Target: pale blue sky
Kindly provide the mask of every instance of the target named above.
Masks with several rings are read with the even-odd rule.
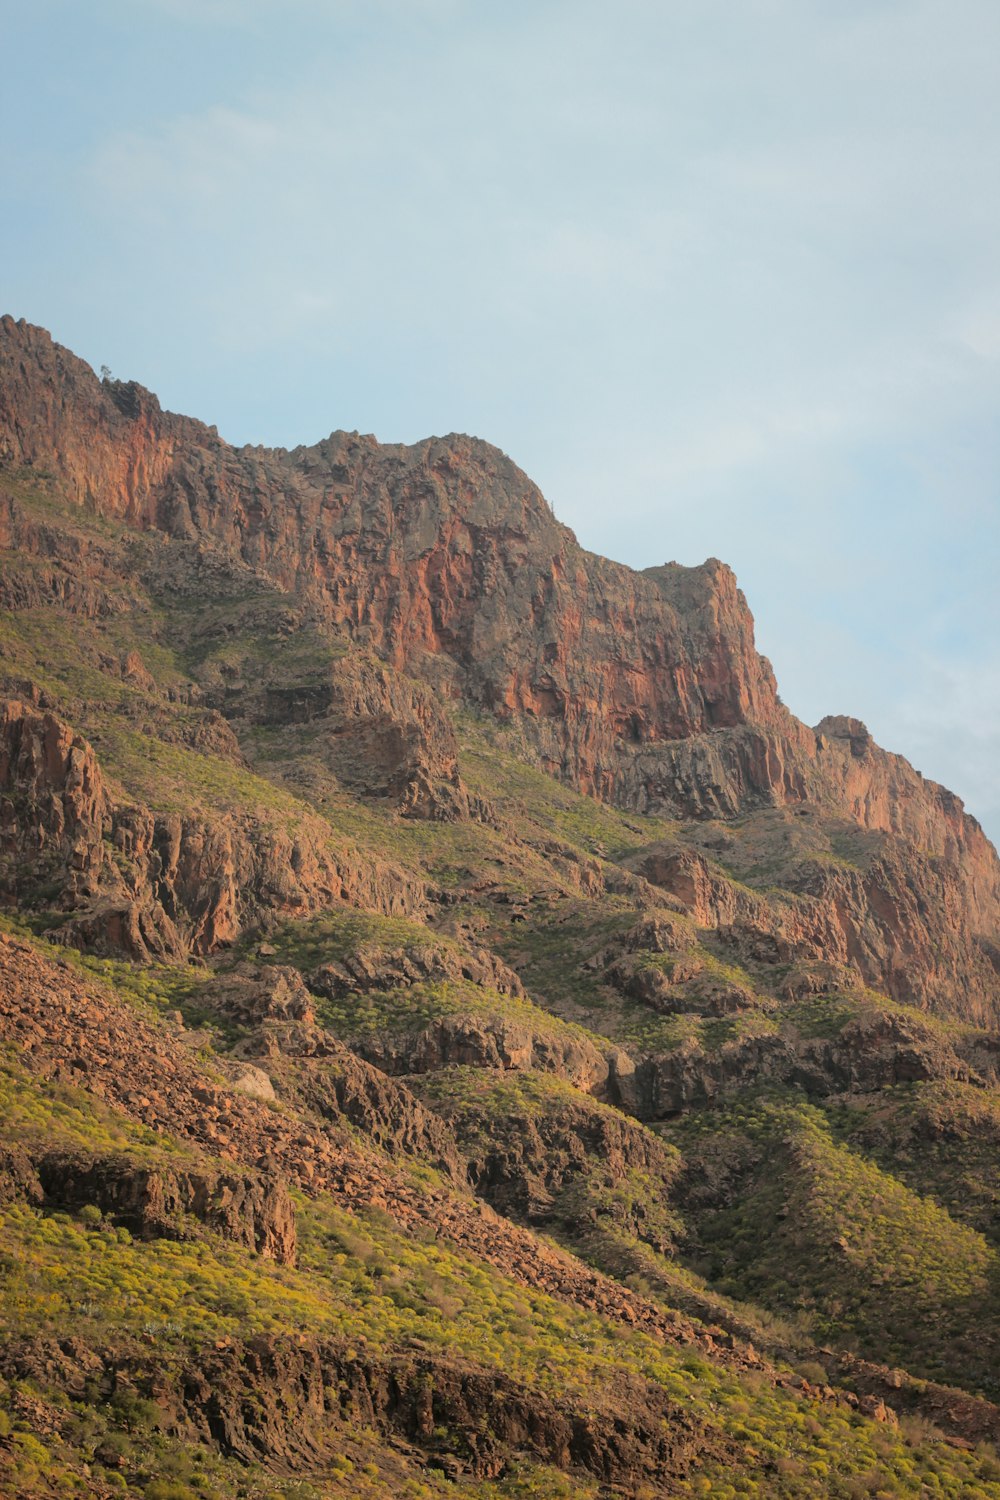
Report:
[[[92,363],[151,386],[168,406],[216,423],[229,440],[295,445],[344,426],[396,441],[462,429],[496,442],[530,473],[585,545],[637,566],[720,555],[738,571],[788,705],[811,723],[827,711],[857,713],[884,743],[960,793],[997,838],[1000,833],[1000,603],[1000,4],[982,0],[388,0],[0,0],[5,79],[0,96],[0,309],[41,323]]]

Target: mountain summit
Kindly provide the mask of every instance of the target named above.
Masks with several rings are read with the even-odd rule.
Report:
[[[996,1170],[1000,1145],[1000,864],[963,804],[841,715],[807,728],[783,706],[734,575],[721,561],[633,570],[584,551],[521,470],[489,444],[457,434],[403,447],[343,431],[295,451],[235,448],[134,383],[100,378],[40,328],[0,318],[0,1018],[10,1122],[0,1140],[0,1255],[28,1269],[0,1299],[0,1456],[20,1494],[346,1495],[1000,1494]]]

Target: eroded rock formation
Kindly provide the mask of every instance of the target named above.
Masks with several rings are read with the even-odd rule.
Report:
[[[110,796],[92,746],[56,717],[17,700],[0,701],[0,891],[7,902],[65,911],[65,921],[52,927],[55,935],[81,948],[121,952],[138,959],[211,952],[228,944],[262,916],[301,915],[346,901],[399,915],[422,908],[423,886],[387,863],[371,861],[332,844],[329,828],[318,819],[306,819],[290,830],[275,819],[264,821],[253,811],[207,818],[125,804]]]

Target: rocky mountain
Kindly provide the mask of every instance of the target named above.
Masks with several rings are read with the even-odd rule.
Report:
[[[511,460],[483,442],[455,435],[402,448],[345,432],[296,451],[235,448],[131,382],[102,379],[39,328],[0,318],[0,1076],[0,1252],[6,1272],[0,1364],[0,1474],[22,1495],[320,1496],[999,1495],[1000,864],[961,802],[839,715],[809,729],[783,707],[734,576],[721,562],[632,570],[585,552]]]

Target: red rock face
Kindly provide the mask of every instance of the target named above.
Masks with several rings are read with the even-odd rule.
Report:
[[[404,447],[345,432],[295,451],[230,448],[211,428],[162,411],[156,399],[134,384],[99,382],[88,367],[35,327],[0,318],[0,462],[50,470],[79,504],[136,527],[218,543],[283,586],[305,596],[322,615],[397,668],[520,726],[541,764],[593,795],[639,809],[724,819],[760,806],[809,803],[894,835],[954,867],[968,918],[977,931],[996,934],[1000,876],[994,851],[958,799],[874,745],[862,724],[837,717],[809,730],[780,705],[770,665],[755,651],[752,616],[730,570],[713,559],[694,569],[669,564],[640,573],[583,551],[570,531],[556,522],[538,490],[508,458],[485,443],[457,435]],[[414,811],[426,803],[419,766],[413,773]]]
[[[635,857],[638,872],[671,895],[699,927],[710,930],[743,961],[755,959],[787,965],[824,963],[839,966],[903,1003],[961,1017],[987,1028],[1000,1021],[1000,985],[994,960],[977,940],[960,863],[933,858],[891,837],[862,868],[831,867],[820,862],[804,862],[797,871],[784,874],[784,890],[763,894],[726,878],[697,853],[671,845],[654,846]],[[704,996],[704,982],[698,982],[698,995]]]
[[[423,887],[397,868],[330,847],[327,828],[303,825],[292,833],[252,815],[208,818],[152,813],[147,807],[115,803],[106,793],[100,766],[91,745],[57,718],[16,700],[0,700],[0,902],[31,905],[42,889],[51,905],[67,913],[64,927],[53,933],[82,948],[121,952],[139,960],[212,952],[227,946],[264,911],[301,915],[347,901],[392,914],[410,914],[423,905]]]
[[[89,744],[50,713],[36,712],[23,702],[0,702],[0,879],[7,899],[17,899],[23,874],[35,881],[58,870],[75,893],[82,894],[96,890],[105,860],[101,834],[109,811],[100,768]]]
[[[313,592],[332,621],[355,630],[396,667],[419,665],[426,654],[442,658],[441,673],[454,689],[495,712],[581,725],[594,721],[629,745],[678,738],[721,726],[781,721],[771,668],[754,652],[752,618],[728,568],[713,560],[694,570],[671,564],[642,574],[583,552],[568,529],[556,523],[539,491],[503,454],[483,443],[457,435],[408,447],[380,445],[370,437],[339,433],[312,447],[286,452],[230,448],[201,424],[162,412],[155,398],[137,386],[98,382],[89,369],[36,328],[0,319],[0,457],[15,464],[54,469],[80,504],[137,526],[156,526],[174,535],[212,535],[287,586]]]

